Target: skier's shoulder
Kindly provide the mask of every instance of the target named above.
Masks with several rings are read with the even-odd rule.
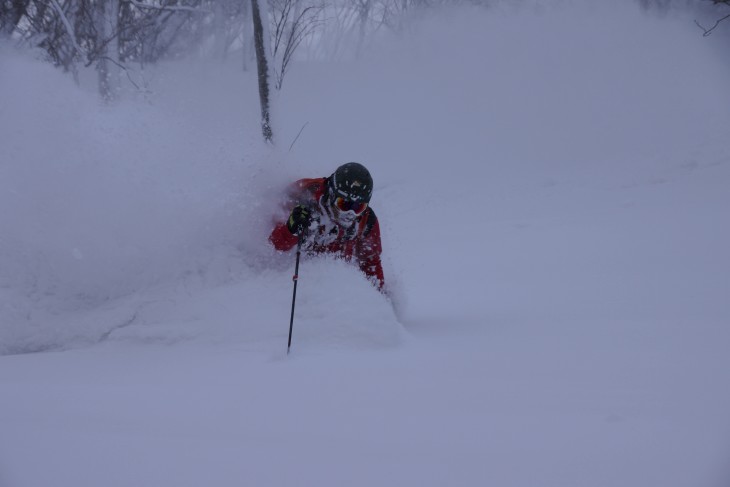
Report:
[[[316,200],[324,192],[326,180],[325,178],[302,178],[290,184],[289,191],[288,190],[290,198],[296,201],[303,201]]]
[[[296,181],[292,184],[292,189],[299,193],[305,193],[318,194],[322,192],[325,188],[326,178],[304,178]]]

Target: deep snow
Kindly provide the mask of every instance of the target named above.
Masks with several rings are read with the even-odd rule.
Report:
[[[0,486],[319,485],[681,486],[723,487],[730,483],[730,274],[728,65],[686,16],[651,18],[628,6],[584,7],[567,2],[560,8],[453,13],[419,21],[404,38],[385,41],[360,62],[295,66],[276,101],[274,119],[279,151],[272,153],[258,141],[256,80],[236,67],[202,62],[164,66],[151,75],[149,103],[130,96],[108,108],[53,69],[3,47],[0,53],[0,441]],[[367,164],[377,184],[373,202],[383,228],[386,274],[397,311],[350,266],[324,258],[302,261],[292,355],[286,356],[293,256],[274,254],[265,242],[275,197],[285,182],[302,176],[324,176],[349,159]]]

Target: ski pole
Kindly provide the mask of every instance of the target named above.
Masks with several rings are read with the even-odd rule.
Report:
[[[301,252],[301,248],[303,240],[303,231],[300,231],[297,246],[296,259],[295,272],[293,278],[293,294],[291,312],[287,353],[288,355],[291,347],[293,326],[294,313],[298,278],[298,272]]]

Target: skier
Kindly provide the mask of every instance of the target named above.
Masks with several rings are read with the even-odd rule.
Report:
[[[369,203],[372,195],[373,181],[369,171],[360,163],[350,162],[337,168],[330,177],[301,179],[291,185],[288,194],[291,209],[289,217],[285,222],[278,222],[268,239],[278,251],[288,251],[297,245],[299,235],[304,239],[303,249],[310,254],[328,253],[341,257],[347,261],[355,261],[361,270],[380,292],[384,292],[384,278],[380,255],[382,250],[378,220]]]

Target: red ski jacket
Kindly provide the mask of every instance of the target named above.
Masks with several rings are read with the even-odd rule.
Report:
[[[354,259],[363,273],[382,291],[384,284],[384,277],[380,255],[382,250],[378,220],[373,210],[368,206],[349,228],[342,227],[333,217],[328,197],[327,178],[316,178],[312,179],[302,179],[292,184],[288,193],[290,208],[296,205],[307,205],[312,212],[313,221],[303,247],[307,252],[315,254],[328,253],[336,255],[347,261]],[[278,222],[268,239],[278,251],[288,251],[297,245],[298,237],[289,231],[285,222]]]

